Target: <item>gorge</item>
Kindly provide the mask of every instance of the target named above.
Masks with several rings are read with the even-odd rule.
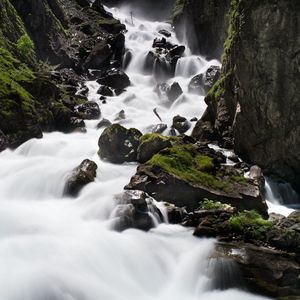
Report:
[[[149,299],[174,300],[219,299],[300,299],[300,275],[299,148],[299,57],[300,8],[297,0],[228,1],[206,0],[151,1],[69,0],[0,0],[0,204],[0,300],[106,300]]]

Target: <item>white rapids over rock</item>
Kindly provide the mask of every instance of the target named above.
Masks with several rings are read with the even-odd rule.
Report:
[[[97,121],[87,121],[87,133],[62,134],[57,132],[45,134],[42,140],[32,139],[14,151],[7,150],[0,154],[0,300],[169,300],[264,299],[238,290],[219,291],[211,291],[212,275],[209,271],[208,257],[214,246],[214,240],[193,238],[191,230],[179,226],[163,224],[147,233],[133,229],[120,233],[110,230],[111,216],[114,207],[113,196],[121,192],[136,170],[136,164],[113,165],[99,160],[97,153],[97,142],[102,130],[96,130]],[[139,68],[143,63],[142,59],[151,47],[153,39],[159,36],[158,29],[172,30],[170,24],[134,19],[134,26],[127,25],[126,46],[133,51],[134,58],[127,71],[132,83],[125,93],[118,97],[108,98],[107,103],[102,105],[96,92],[100,85],[95,82],[87,82],[90,89],[89,99],[98,101],[101,107],[103,117],[113,121],[117,113],[123,109],[127,118],[121,123],[127,127],[135,127],[146,133],[150,125],[160,123],[152,110],[156,107],[165,124],[171,125],[173,116],[179,114],[188,118],[201,116],[205,108],[203,97],[187,94],[187,84],[192,76],[219,62],[207,62],[203,58],[194,56],[183,58],[178,65],[175,78],[169,82],[178,81],[185,92],[170,108],[163,105],[153,90],[155,82],[152,76],[143,76]],[[96,180],[83,189],[78,198],[74,199],[63,196],[64,183],[69,172],[87,158],[94,160],[99,166]],[[123,21],[129,16],[118,11],[113,12]],[[178,43],[173,33],[172,42]],[[145,30],[138,29],[142,23]]]

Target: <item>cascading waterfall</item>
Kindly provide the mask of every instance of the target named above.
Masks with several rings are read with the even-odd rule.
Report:
[[[110,229],[111,217],[115,207],[114,195],[121,192],[135,171],[136,164],[115,165],[98,160],[97,151],[97,141],[102,131],[96,129],[97,121],[86,121],[87,133],[62,134],[57,132],[45,134],[42,140],[32,139],[14,151],[6,150],[0,156],[0,300],[113,300],[140,299],[172,300],[227,299],[236,300],[264,299],[238,290],[211,290],[213,278],[211,265],[207,259],[214,247],[214,240],[193,238],[191,230],[175,225],[162,224],[147,233],[136,230],[127,230],[121,234]],[[101,106],[102,116],[113,121],[120,110],[124,109],[126,117],[121,123],[128,127],[135,127],[146,133],[150,126],[159,123],[152,111],[156,107],[164,122],[170,126],[174,115],[180,114],[188,118],[201,115],[206,107],[202,98],[187,93],[187,85],[190,78],[211,64],[202,58],[188,57],[180,61],[176,76],[168,82],[178,81],[183,88],[184,94],[170,107],[164,106],[153,90],[156,83],[152,76],[143,74],[139,68],[144,62],[145,54],[151,47],[153,39],[159,36],[158,29],[172,30],[168,23],[143,21],[135,18],[134,25],[127,24],[128,31],[126,35],[127,47],[133,54],[133,59],[127,69],[132,85],[121,96],[108,98],[107,104],[101,104],[97,91],[99,84],[95,82],[87,82],[90,100],[96,100]],[[70,171],[86,158],[96,161],[99,166],[96,181],[85,187],[76,200],[63,195],[65,181]],[[123,21],[130,17],[115,9],[114,14]],[[200,61],[194,69],[195,59]],[[172,42],[177,42],[173,33]]]

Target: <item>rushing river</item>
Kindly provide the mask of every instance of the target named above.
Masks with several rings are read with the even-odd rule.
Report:
[[[214,240],[194,238],[191,230],[179,226],[163,224],[147,233],[136,230],[127,230],[121,234],[110,229],[111,217],[114,207],[113,196],[121,191],[135,172],[136,164],[115,165],[101,161],[97,155],[97,142],[102,130],[96,130],[97,121],[86,121],[87,133],[62,134],[57,132],[46,134],[42,140],[32,139],[14,151],[7,150],[0,154],[0,300],[172,300],[228,299],[232,300],[264,299],[244,292],[235,290],[219,291],[211,290],[214,276],[207,258],[214,247]],[[133,83],[121,96],[109,98],[106,104],[102,104],[96,92],[100,86],[95,82],[88,82],[89,92],[89,99],[98,101],[103,117],[113,121],[121,110],[125,111],[126,119],[121,122],[125,127],[135,127],[145,133],[149,130],[149,126],[160,123],[152,110],[156,108],[164,123],[171,125],[173,116],[180,114],[188,119],[201,116],[205,108],[203,97],[188,94],[187,89],[188,82],[194,75],[204,71],[211,65],[221,65],[217,60],[209,62],[200,57],[193,56],[186,50],[187,56],[179,60],[175,77],[168,82],[178,81],[185,93],[170,107],[165,105],[153,90],[156,84],[152,75],[143,75],[142,68],[147,52],[151,49],[153,38],[162,36],[157,32],[161,29],[172,30],[171,26],[166,23],[134,19],[132,25],[129,15],[114,9],[114,14],[127,24],[126,47],[132,51],[133,58],[126,71]],[[78,165],[85,158],[93,159],[98,165],[98,172],[95,182],[85,187],[75,200],[62,195],[66,178],[72,169]],[[173,33],[170,39],[173,43],[178,43]]]

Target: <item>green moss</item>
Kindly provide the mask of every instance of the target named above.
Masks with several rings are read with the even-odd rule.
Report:
[[[206,198],[204,198],[199,204],[200,208],[207,210],[209,210],[222,209],[226,207],[226,204],[224,204],[218,201],[210,200]]]
[[[241,212],[237,215],[230,218],[229,222],[231,229],[238,233],[248,233],[252,238],[257,239],[263,239],[265,236],[266,232],[272,228],[273,224],[271,221],[266,220],[262,218],[262,216],[252,209],[251,211],[245,211]]]
[[[17,44],[17,48],[19,53],[22,58],[26,61],[29,59],[30,61],[34,59],[35,55],[34,44],[33,42],[28,35],[29,34],[24,34],[18,39]]]
[[[146,142],[150,142],[154,140],[155,138],[159,138],[166,141],[169,140],[175,142],[179,142],[180,140],[180,138],[178,137],[168,136],[164,136],[160,134],[156,133],[153,133],[149,134],[143,134],[145,135],[141,136],[140,141],[141,143]]]
[[[190,182],[197,183],[216,190],[221,190],[229,193],[232,189],[228,183],[222,181],[222,179],[212,172],[215,167],[213,161],[211,157],[199,154],[192,145],[175,145],[172,147],[164,150],[157,154],[153,156],[149,163],[158,166],[162,168],[168,172]]]

